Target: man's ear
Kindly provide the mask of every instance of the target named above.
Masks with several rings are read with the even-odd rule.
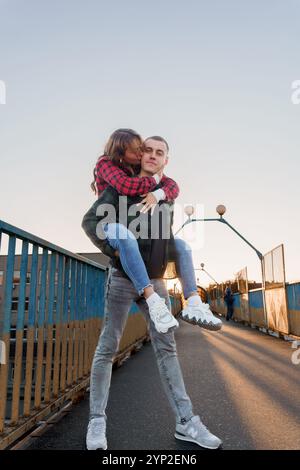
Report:
[[[167,165],[169,160],[169,156],[167,156],[165,162],[164,166]]]

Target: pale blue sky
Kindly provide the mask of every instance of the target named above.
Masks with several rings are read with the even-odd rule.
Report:
[[[283,242],[286,249],[287,280],[300,279],[299,246],[300,233],[299,212],[299,191],[300,106],[291,103],[291,83],[300,79],[300,0],[233,1],[98,1],[0,1],[0,79],[6,83],[6,105],[0,105],[0,151],[1,155],[0,218],[73,251],[94,251],[93,247],[80,227],[82,216],[95,199],[89,188],[92,168],[109,134],[118,127],[132,127],[144,135],[161,134],[169,141],[172,150],[167,173],[179,183],[182,192],[177,203],[203,204],[206,217],[214,216],[216,204],[222,203],[227,206],[226,218],[263,253]],[[208,271],[220,281],[233,277],[235,272],[247,265],[250,277],[260,278],[259,263],[254,252],[222,224],[210,223],[205,226],[203,247],[194,250],[195,266],[203,262]],[[178,217],[174,226],[181,224]]]

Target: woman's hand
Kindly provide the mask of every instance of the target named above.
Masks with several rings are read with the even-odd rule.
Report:
[[[141,210],[140,212],[142,213],[146,213],[147,212],[151,209],[152,214],[153,212],[153,211],[158,201],[157,200],[153,194],[151,192],[147,194],[141,196],[145,198],[136,206],[138,206],[144,204],[144,206]]]
[[[115,256],[118,257],[119,257],[119,252],[117,249],[115,252]]]

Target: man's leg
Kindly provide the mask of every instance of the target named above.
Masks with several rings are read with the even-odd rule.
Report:
[[[112,274],[107,291],[104,324],[94,356],[91,370],[90,389],[90,417],[86,439],[86,445],[88,450],[107,449],[106,428],[106,409],[111,381],[112,367],[114,357],[117,352],[132,302],[136,296],[136,292],[133,285],[130,281],[123,277]]]
[[[163,334],[156,331],[152,321],[150,321],[150,335],[153,347],[156,357],[160,375],[163,386],[171,406],[176,418],[177,423],[183,423],[191,419],[193,415],[192,403],[186,392],[181,370],[177,355],[176,345],[173,331]],[[163,280],[152,280],[155,289],[160,296],[164,298],[170,309],[170,303],[168,294]],[[145,316],[148,323],[150,319],[148,307],[144,299],[140,298],[136,303]]]
[[[192,442],[202,447],[212,449],[216,449],[222,444],[221,440],[210,432],[202,422],[198,415],[194,415],[191,401],[186,392],[181,370],[177,355],[176,344],[173,331],[166,334],[161,334],[156,331],[151,321],[150,324],[150,334],[163,386],[172,408],[175,415],[176,425],[175,437],[180,440]],[[163,280],[151,280],[154,284],[155,288],[170,306],[169,297]],[[137,303],[144,315],[149,322],[149,315],[146,302],[141,298]]]
[[[107,239],[111,247],[118,251],[119,251],[120,261],[124,270],[134,285],[137,291],[141,296],[143,293],[145,288],[151,286],[150,280],[143,260],[139,248],[137,241],[132,232],[123,225],[118,223],[108,223],[104,228]]]
[[[107,403],[111,379],[112,367],[114,357],[118,350],[120,340],[122,336],[130,308],[133,301],[136,297],[136,292],[132,283],[124,277],[118,276],[112,273],[107,290],[104,324],[94,355],[91,371],[90,388],[90,419],[97,417],[106,417],[105,411]]]
[[[182,319],[190,323],[196,324],[201,327],[211,330],[219,330],[222,326],[222,321],[213,315],[209,307],[209,304],[203,303],[198,293],[197,289],[194,266],[192,256],[192,251],[189,245],[183,240],[179,238],[174,238],[174,251],[171,255],[171,258],[175,260],[176,267],[182,287],[185,299],[187,299],[187,305],[183,310],[181,316]]]

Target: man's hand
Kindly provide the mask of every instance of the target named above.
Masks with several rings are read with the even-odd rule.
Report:
[[[144,204],[144,206],[141,210],[140,212],[142,213],[146,213],[147,212],[151,209],[151,213],[153,213],[153,211],[157,203],[157,200],[153,194],[151,192],[147,194],[141,196],[145,198],[136,206],[138,206]]]

